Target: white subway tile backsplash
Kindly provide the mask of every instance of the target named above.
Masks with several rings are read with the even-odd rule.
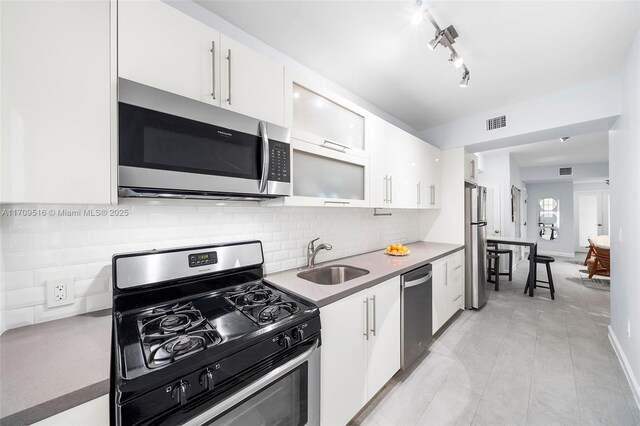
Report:
[[[91,312],[103,309],[111,308],[113,299],[112,293],[101,293],[103,294],[92,295],[86,296],[86,311]]]
[[[33,324],[34,322],[34,307],[26,307],[28,308],[12,309],[8,309],[3,311],[3,320],[5,329],[11,329]]]
[[[44,268],[38,268],[33,270],[33,286],[45,286],[47,280],[54,280],[66,278],[72,278],[76,280],[86,279],[87,275],[87,268],[85,264],[81,264],[77,265],[71,265],[54,267]]]
[[[38,305],[34,306],[34,322],[39,323],[81,314],[87,312],[86,307],[86,301],[85,297],[76,297],[74,303],[69,305],[47,308],[46,305]]]
[[[148,250],[256,239],[263,241],[266,273],[306,266],[306,246],[310,240],[320,236],[321,241],[333,245],[333,251],[322,251],[317,258],[319,262],[378,249],[395,240],[404,243],[423,239],[433,219],[424,211],[394,211],[393,216],[373,217],[371,209],[292,207],[275,207],[249,203],[224,206],[169,202],[162,205],[136,200],[123,200],[122,204],[107,209],[129,210],[128,217],[1,217],[0,222],[2,238],[4,326],[11,328],[111,307],[111,259],[114,254]],[[45,281],[73,277],[77,296],[74,305],[46,309],[44,296]],[[42,208],[68,210],[104,208],[104,206],[48,206]]]
[[[108,292],[108,277],[97,277],[89,279],[81,280],[75,282],[75,294],[78,296],[94,295]]]
[[[25,271],[8,272],[4,272],[3,277],[3,284],[5,291],[20,289],[31,287],[34,285],[34,274],[33,270],[23,270]]]
[[[4,309],[13,309],[38,305],[46,303],[46,287],[30,287],[28,288],[13,290],[6,293],[4,299]]]

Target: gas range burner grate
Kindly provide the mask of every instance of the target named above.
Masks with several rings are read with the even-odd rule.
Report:
[[[193,307],[192,303],[178,304],[169,307],[157,308],[148,313],[143,314],[138,317],[138,327],[147,366],[152,368],[164,365],[195,352],[220,343],[222,339],[215,327],[211,326],[201,312]]]
[[[261,284],[250,284],[225,294],[226,299],[239,310],[259,325],[265,325],[274,323],[293,314],[299,310],[297,304],[293,302],[283,301],[281,294],[276,294],[270,289]]]

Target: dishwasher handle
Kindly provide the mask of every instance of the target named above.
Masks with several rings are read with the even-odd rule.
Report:
[[[430,271],[427,275],[421,278],[409,281],[404,281],[403,286],[403,288],[408,288],[420,285],[429,282],[432,278],[432,272]]]

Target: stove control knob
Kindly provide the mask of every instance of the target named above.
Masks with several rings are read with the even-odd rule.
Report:
[[[292,333],[293,338],[298,341],[302,341],[304,337],[304,333],[302,329],[298,327],[293,330]]]
[[[212,370],[208,368],[200,375],[200,385],[210,391],[214,389],[214,374]]]
[[[291,338],[285,334],[283,334],[279,337],[278,342],[280,346],[285,348],[286,349],[290,347],[291,345]]]
[[[175,401],[179,402],[180,405],[184,405],[187,401],[187,392],[191,385],[186,381],[181,381],[172,389],[172,397]]]

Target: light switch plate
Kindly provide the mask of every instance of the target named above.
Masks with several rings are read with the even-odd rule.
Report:
[[[51,280],[47,281],[46,285],[47,289],[47,308],[67,305],[75,303],[74,278],[62,278],[64,279]]]

